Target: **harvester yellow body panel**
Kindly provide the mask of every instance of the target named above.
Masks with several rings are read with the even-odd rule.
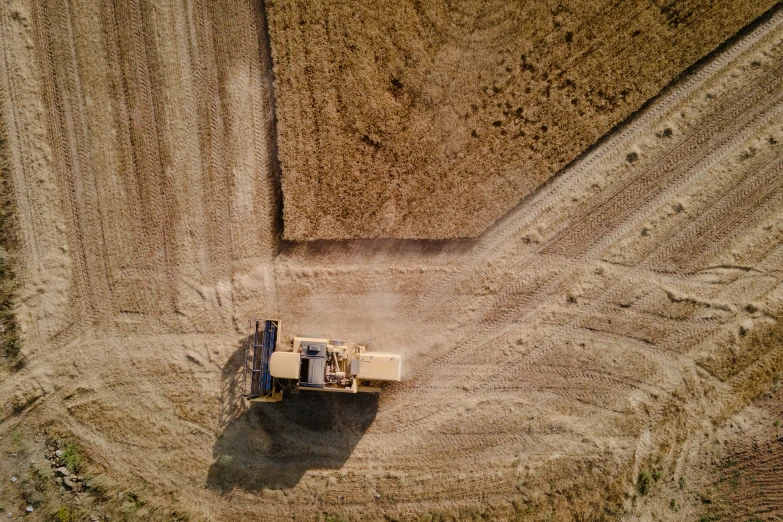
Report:
[[[358,369],[357,378],[368,380],[393,381],[400,381],[401,377],[401,365],[402,359],[399,354],[376,352],[366,352],[360,355]]]
[[[246,351],[245,382],[250,378],[250,393],[244,395],[250,400],[272,402],[282,400],[284,390],[296,391],[303,390],[345,393],[367,392],[376,393],[382,389],[376,384],[385,381],[401,381],[402,355],[393,353],[368,351],[365,346],[348,341],[336,340],[318,336],[296,336],[288,348],[277,345],[280,321],[253,319],[251,325],[250,334]]]
[[[277,351],[271,354],[269,367],[272,377],[286,379],[296,379],[299,377],[300,363],[300,356],[298,353],[288,352],[281,352]]]

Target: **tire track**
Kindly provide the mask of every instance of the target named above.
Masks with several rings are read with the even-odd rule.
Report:
[[[562,229],[543,250],[543,254],[559,254],[574,257],[584,254],[591,246],[627,221],[637,207],[648,203],[667,186],[676,183],[683,174],[697,169],[707,156],[717,155],[721,157],[736,146],[737,129],[759,129],[758,121],[765,113],[778,109],[783,98],[783,78],[777,73],[783,65],[782,55],[777,67],[773,67],[762,83],[752,82],[754,88],[749,92],[743,92],[740,98],[727,98],[717,107],[708,120],[697,123],[699,133],[687,135],[681,143],[661,158],[655,158],[650,166],[627,180],[621,180],[614,186],[607,187],[599,200],[578,211],[577,216],[590,216],[585,224],[579,223]]]
[[[152,149],[155,153],[154,160],[149,163],[150,180],[154,179],[154,186],[157,190],[152,199],[158,221],[162,262],[161,271],[167,282],[159,291],[162,316],[174,314],[180,308],[178,301],[178,292],[180,288],[178,273],[187,265],[181,261],[177,248],[177,216],[181,212],[176,197],[176,182],[173,178],[175,151],[167,136],[171,123],[167,116],[164,101],[165,94],[162,88],[165,84],[162,59],[159,55],[155,32],[146,28],[154,28],[158,13],[156,7],[145,0],[132,0],[130,4],[130,33],[134,51],[138,53],[139,92],[140,108],[144,115],[144,121],[149,124],[148,131],[154,144]]]
[[[612,227],[604,227],[601,234],[594,234],[590,242],[591,248],[566,253],[579,255],[579,260],[583,265],[586,260],[600,258],[605,245],[624,234],[637,222],[684,184],[704,175],[709,165],[713,164],[742,142],[742,138],[756,131],[776,115],[779,97],[764,97],[762,92],[756,91],[744,107],[763,101],[762,108],[743,121],[737,122],[736,113],[728,103],[723,105],[730,113],[719,122],[725,128],[728,121],[741,126],[740,140],[724,131],[719,138],[710,140],[707,135],[701,135],[702,143],[721,146],[717,152],[709,148],[712,153],[690,161],[685,161],[685,171],[687,175],[679,174],[678,183],[663,192],[654,189],[664,184],[663,178],[657,181],[661,185],[649,187],[654,194],[643,200],[645,205],[634,213],[626,212],[622,222],[615,221]],[[520,317],[515,317],[519,311],[530,309],[531,303],[544,301],[579,270],[577,260],[571,261],[566,257],[562,263],[563,269],[552,278],[546,278],[531,285],[515,282],[504,288],[491,309],[483,315],[478,329],[472,332],[472,338],[492,338],[487,335],[511,321],[534,322],[535,309],[524,314]],[[447,353],[433,354],[420,367],[428,368],[418,376],[423,382],[441,376],[452,360],[460,357],[460,353],[470,354],[476,350],[470,341],[458,342],[458,348]],[[767,82],[768,91],[773,87],[780,87],[780,82],[774,80]],[[674,166],[684,167],[674,162],[669,168],[669,172],[675,171]],[[610,390],[617,384],[607,384]],[[628,204],[625,208],[637,208]],[[688,329],[686,322],[684,332]],[[680,150],[689,150],[684,147]]]
[[[126,65],[121,57],[122,47],[120,40],[120,24],[113,2],[106,0],[100,4],[101,16],[104,34],[103,39],[106,49],[107,69],[111,85],[112,97],[117,105],[114,124],[117,133],[119,185],[118,193],[123,195],[125,204],[120,212],[125,218],[124,234],[118,234],[119,237],[127,237],[126,241],[118,241],[111,250],[120,249],[130,243],[131,247],[127,250],[120,250],[118,258],[123,260],[118,263],[111,254],[107,254],[110,264],[110,282],[113,300],[117,301],[119,296],[113,285],[124,269],[129,265],[154,263],[154,250],[147,240],[149,233],[142,216],[146,214],[140,185],[136,180],[139,164],[133,145],[133,131],[131,121],[132,102],[129,92]]]
[[[209,253],[209,258],[214,265],[214,273],[210,274],[211,283],[230,278],[231,266],[230,194],[231,190],[227,161],[225,124],[223,120],[222,106],[223,102],[220,90],[219,67],[214,42],[215,37],[213,19],[215,15],[208,4],[199,0],[196,4],[197,20],[191,20],[189,29],[194,35],[191,50],[194,56],[191,62],[195,65],[193,73],[199,124],[198,137],[200,141],[205,191],[200,195],[205,214],[199,222],[193,223],[195,227],[204,226],[207,230],[204,247]]]
[[[215,15],[211,12],[206,2],[199,0],[196,4],[197,17],[195,30],[196,40],[193,51],[196,57],[194,63],[200,64],[193,73],[196,80],[195,89],[199,96],[199,137],[201,141],[202,164],[204,168],[205,182],[210,190],[204,197],[204,208],[211,212],[206,217],[206,225],[209,229],[207,236],[207,247],[211,252],[211,257],[219,264],[214,279],[218,280],[230,273],[231,233],[228,215],[230,210],[229,183],[223,114],[219,75],[220,65],[217,60],[214,42],[215,37],[213,19]],[[214,241],[220,244],[220,248],[213,246]],[[220,184],[226,190],[220,191]]]
[[[653,236],[648,236],[646,230],[635,230],[636,238],[631,234],[616,245],[610,257],[616,262],[624,265],[649,268],[649,257],[656,254],[663,255],[668,243],[685,227],[691,226],[693,220],[703,220],[705,213],[710,212],[711,205],[723,197],[757,169],[770,161],[770,149],[763,147],[759,154],[754,154],[750,159],[737,161],[734,154],[729,154],[725,157],[706,174],[710,177],[710,184],[700,183],[698,178],[684,190],[678,201],[669,202],[658,210],[648,223],[653,230]],[[774,119],[747,142],[740,144],[737,148],[755,150],[760,136],[775,125]],[[666,273],[674,273],[666,269]]]
[[[12,6],[2,4],[0,13],[6,23],[0,24],[0,29],[3,42],[0,66],[1,99],[4,137],[8,142],[6,162],[12,181],[18,228],[18,262],[26,269],[17,271],[16,275],[20,284],[16,312],[18,318],[27,324],[25,333],[32,339],[48,340],[72,324],[74,309],[63,306],[67,300],[73,297],[75,286],[72,275],[73,261],[60,254],[71,246],[70,239],[59,226],[67,212],[62,206],[62,201],[41,189],[51,190],[57,183],[48,142],[47,115],[44,108],[45,86],[41,77],[34,70],[39,66],[38,49],[30,43],[35,40],[36,31],[31,22],[30,9],[26,5]],[[41,308],[48,309],[43,317],[39,312]],[[35,180],[37,186],[31,186],[30,180]]]
[[[155,173],[160,163],[157,141],[148,139],[147,131],[155,125],[148,107],[150,102],[149,76],[146,70],[146,52],[139,30],[138,5],[107,2],[107,14],[114,23],[110,35],[116,37],[116,58],[120,66],[117,81],[122,85],[123,99],[128,103],[121,106],[119,127],[125,132],[124,141],[127,160],[125,166],[127,190],[134,196],[129,202],[141,229],[141,235],[136,237],[134,263],[155,267],[156,273],[165,265],[164,242],[161,228],[161,188]],[[154,309],[149,311],[163,313],[162,305],[165,298],[155,287]],[[113,41],[109,38],[109,46]]]
[[[770,161],[770,164],[754,167],[751,175],[744,179],[739,179],[737,185],[710,206],[699,218],[688,223],[666,244],[644,264],[658,270],[670,270],[672,263],[681,270],[688,270],[692,271],[704,266],[704,261],[715,256],[709,256],[719,249],[725,249],[725,244],[743,223],[748,224],[750,214],[760,210],[764,205],[769,209],[780,209],[774,205],[780,200],[783,187],[783,163]]]
[[[510,251],[521,251],[520,263],[530,260],[534,252],[525,250],[525,244],[531,242],[525,236],[525,230],[530,231],[537,221],[567,200],[570,192],[592,174],[596,166],[609,160],[619,150],[628,149],[634,140],[647,133],[649,128],[656,128],[670,111],[696,93],[759,43],[774,37],[774,32],[783,21],[783,11],[779,11],[766,22],[751,32],[746,38],[742,39],[707,63],[682,83],[665,90],[638,118],[623,126],[597,148],[545,184],[506,216],[502,218],[486,232],[469,256],[456,263],[456,274],[473,274],[478,267],[491,264],[493,260],[506,255]],[[427,308],[434,311],[433,316],[442,314],[437,305],[443,294],[457,283],[453,280],[448,280],[437,286],[424,286],[423,293],[436,296],[427,303]]]
[[[659,178],[656,185],[633,177],[630,186],[645,187],[649,190],[636,194],[643,200],[643,206],[637,206],[633,200],[623,202],[625,221],[618,221],[609,214],[605,217],[614,227],[593,218],[593,222],[600,224],[586,245],[579,245],[577,249],[567,247],[565,252],[556,252],[563,249],[557,244],[563,242],[563,238],[573,238],[570,231],[579,227],[569,222],[551,242],[544,242],[539,251],[544,254],[566,253],[564,260],[565,266],[576,267],[591,259],[598,259],[607,245],[611,245],[619,237],[623,235],[637,223],[677,192],[682,185],[704,175],[710,166],[769,121],[783,112],[783,105],[779,104],[783,96],[783,90],[778,89],[775,96],[764,98],[762,109],[753,111],[752,117],[739,118],[740,130],[733,128],[733,133],[724,129],[731,119],[722,121],[724,131],[720,134],[724,141],[710,140],[714,144],[720,143],[720,148],[710,153],[700,161],[686,161],[683,175],[671,168],[667,170],[673,175],[666,180]],[[512,284],[499,293],[494,307],[505,312],[495,317],[489,311],[481,321],[488,322],[489,328],[506,321],[510,310],[524,308],[534,300],[540,300],[547,295],[556,294],[556,289],[578,272],[577,268],[564,268],[564,275],[555,280],[533,286],[532,291],[521,292],[518,285]],[[780,88],[783,82],[777,74],[771,74],[775,78],[769,82]],[[626,199],[635,197],[629,190],[625,195]],[[755,101],[763,97],[756,91]],[[580,214],[573,220],[578,223]],[[578,263],[572,256],[579,256]]]
[[[65,187],[67,192],[63,199],[68,218],[69,227],[72,232],[70,249],[77,254],[73,259],[75,269],[72,274],[77,295],[85,296],[74,304],[75,320],[87,319],[93,308],[90,298],[93,294],[87,274],[87,260],[78,205],[81,193],[78,176],[73,176],[74,162],[79,160],[72,156],[72,144],[67,142],[73,127],[67,123],[73,119],[66,112],[62,97],[63,93],[58,87],[59,81],[65,82],[54,66],[61,63],[61,57],[54,57],[52,48],[58,49],[57,44],[53,46],[50,37],[54,37],[55,32],[49,19],[49,13],[36,4],[33,13],[34,25],[38,31],[37,40],[38,60],[46,72],[43,76],[45,111],[47,119],[48,142],[52,144],[52,151],[54,171],[60,186]]]

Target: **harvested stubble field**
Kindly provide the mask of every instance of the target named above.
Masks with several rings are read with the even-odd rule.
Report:
[[[22,477],[18,484],[0,476],[0,506],[16,514],[34,504],[33,518],[110,515],[112,520],[293,520],[311,519],[676,520],[723,516],[780,517],[779,443],[780,377],[783,365],[783,12],[771,13],[675,85],[474,241],[348,241],[282,242],[269,48],[263,9],[255,2],[14,2],[0,4],[3,150],[15,205],[16,314],[23,342],[23,368],[4,371],[0,383],[0,467]],[[238,392],[245,320],[253,316],[280,317],[287,337],[298,331],[319,331],[405,354],[405,379],[376,397],[301,395],[279,404],[244,407]],[[79,494],[63,491],[41,464],[46,438],[53,445],[69,440],[84,458],[92,489]],[[644,489],[638,479],[655,477]]]

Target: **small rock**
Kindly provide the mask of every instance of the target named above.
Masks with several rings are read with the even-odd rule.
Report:
[[[118,499],[122,499],[123,497],[123,492],[119,492],[118,495]]]
[[[69,471],[66,467],[62,466],[55,469],[55,472],[62,476],[66,477],[70,476],[70,472]]]
[[[26,507],[26,511],[29,513],[32,513],[33,511],[33,506],[29,505]]]
[[[70,490],[73,490],[75,486],[74,484],[69,477],[64,477],[63,479],[63,483],[66,488]]]
[[[17,477],[13,476],[12,476],[10,480],[11,480],[12,484],[13,483],[17,482]]]
[[[58,458],[63,456],[64,455],[64,451],[62,450],[56,450],[55,452],[55,456],[58,457]]]

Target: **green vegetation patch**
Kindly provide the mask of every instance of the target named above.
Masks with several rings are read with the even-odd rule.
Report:
[[[83,453],[75,446],[69,443],[64,446],[62,458],[66,467],[73,473],[79,473],[83,471],[86,464],[87,460]]]
[[[648,471],[640,471],[637,481],[637,489],[639,494],[643,496],[648,494],[652,488],[655,483],[660,479],[662,475],[659,470],[653,470],[652,472]]]
[[[0,127],[0,367],[4,367],[12,371],[17,371],[23,367],[24,361],[21,351],[21,342],[13,309],[13,298],[15,287],[15,279],[12,267],[12,256],[16,242],[11,178],[6,159],[7,155],[7,146],[2,127]]]

